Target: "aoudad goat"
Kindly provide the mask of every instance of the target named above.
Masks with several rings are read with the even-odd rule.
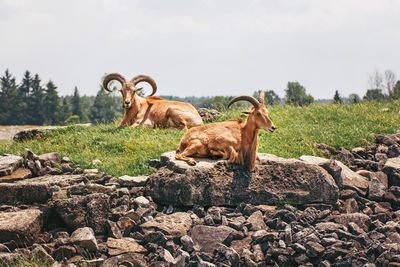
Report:
[[[250,102],[252,106],[250,111],[245,113],[248,115],[247,120],[233,119],[222,122],[211,123],[189,129],[182,138],[176,151],[175,158],[178,160],[182,160],[192,165],[196,165],[196,160],[188,156],[199,157],[221,157],[231,162],[246,166],[250,171],[254,171],[257,157],[258,139],[259,130],[262,129],[272,133],[277,129],[268,116],[268,111],[264,103],[264,93],[260,93],[259,100],[251,96],[242,95],[232,99],[228,105],[228,109],[234,103],[242,100]]]
[[[157,90],[157,86],[154,80],[150,77],[146,75],[137,75],[128,82],[120,73],[111,73],[106,76],[103,81],[103,88],[111,93],[113,91],[107,87],[111,81],[115,80],[121,83],[122,87],[120,91],[122,95],[122,106],[124,109],[124,115],[119,127],[129,126],[132,127],[142,126],[152,128],[175,128],[186,129],[204,124],[197,110],[189,103],[174,101],[170,101],[159,97],[153,96]],[[137,88],[136,85],[141,82],[146,82],[150,84],[152,88],[152,93],[146,97],[140,97],[137,93],[144,88]]]

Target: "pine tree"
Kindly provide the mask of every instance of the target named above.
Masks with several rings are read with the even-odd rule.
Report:
[[[62,105],[61,106],[60,111],[60,115],[59,117],[60,123],[65,124],[66,121],[72,114],[70,110],[70,105],[66,97],[63,97]]]
[[[94,103],[91,107],[89,113],[89,118],[91,122],[98,123],[103,123],[110,122],[114,120],[118,113],[116,111],[113,106],[114,102],[113,98],[111,98],[101,87],[96,96]]]
[[[338,104],[342,104],[343,102],[338,92],[338,90],[336,90],[335,93],[333,100],[333,103]]]
[[[12,75],[7,68],[4,75],[0,79],[0,124],[5,125],[11,125],[20,124],[15,115],[18,111],[18,110],[15,104],[18,100],[18,92],[15,78]]]
[[[74,92],[74,94],[71,100],[71,107],[72,115],[76,115],[80,117],[79,118],[80,122],[83,122],[87,120],[85,115],[84,114],[83,108],[81,100],[78,89],[75,85]]]
[[[45,98],[45,93],[44,89],[41,84],[41,80],[38,74],[35,74],[35,75],[32,81],[31,90],[29,96],[29,104],[28,108],[29,118],[28,124],[38,125],[42,125],[44,122],[44,105],[43,105]]]
[[[17,107],[18,111],[15,115],[17,120],[19,121],[19,124],[27,124],[31,120],[29,112],[29,95],[31,90],[32,84],[32,78],[30,72],[27,70],[24,74],[21,84],[18,87],[19,101],[17,101],[13,104]]]
[[[51,80],[47,83],[46,88],[46,94],[44,104],[44,111],[45,123],[48,124],[56,124],[60,122],[59,117],[60,111],[60,99],[57,92],[57,88]]]

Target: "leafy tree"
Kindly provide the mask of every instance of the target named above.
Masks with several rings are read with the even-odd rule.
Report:
[[[342,99],[339,94],[337,89],[335,92],[335,94],[333,99],[333,103],[337,104],[341,104],[343,103]]]
[[[398,80],[393,88],[393,98],[398,99],[400,98],[400,80]]]
[[[287,87],[285,90],[286,94],[286,103],[288,104],[292,104],[300,106],[305,106],[310,104],[314,102],[314,98],[310,95],[306,95],[306,89],[301,85],[297,82],[288,82]]]
[[[113,121],[118,115],[118,111],[115,108],[115,101],[109,94],[108,95],[102,87],[98,92],[94,101],[94,104],[90,107],[89,114],[89,118],[91,122],[98,123],[104,123]]]
[[[349,100],[351,104],[353,104],[361,102],[361,98],[357,95],[359,94],[350,94],[349,96]]]
[[[278,95],[272,90],[269,90],[264,92],[265,94],[265,104],[268,105],[272,105],[280,102],[280,99]],[[254,92],[253,96],[258,99],[259,96],[262,91],[260,90],[255,92]]]
[[[383,94],[381,89],[368,89],[366,93],[363,98],[365,100],[383,100],[385,97],[385,95]]]
[[[75,86],[74,90],[74,94],[71,100],[71,104],[72,108],[71,107],[72,115],[76,115],[79,116],[80,122],[82,122],[87,121],[86,117],[84,114],[83,107],[81,102],[81,98],[79,94],[78,88]]]
[[[11,125],[20,124],[15,115],[19,112],[18,108],[15,104],[19,99],[18,91],[15,78],[11,74],[7,68],[4,74],[0,79],[0,124],[5,125]]]
[[[44,103],[44,107],[45,123],[48,124],[56,124],[60,122],[60,115],[59,117],[60,111],[59,112],[60,106],[60,99],[58,95],[57,88],[51,80],[47,83],[46,88],[46,95]]]

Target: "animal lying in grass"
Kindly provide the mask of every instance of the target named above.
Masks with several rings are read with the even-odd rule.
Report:
[[[106,76],[103,81],[103,85],[104,89],[110,92],[113,91],[108,88],[109,81],[116,80],[122,84],[120,91],[122,95],[122,105],[124,109],[124,116],[118,128],[125,126],[135,127],[140,126],[155,128],[176,128],[185,129],[197,126],[202,125],[203,121],[195,108],[191,104],[182,102],[166,100],[162,98],[153,96],[157,90],[157,86],[155,82],[151,77],[144,75],[139,75],[128,81],[120,74],[116,73],[113,73]],[[136,93],[144,88],[137,88],[136,85],[141,82],[146,82],[150,84],[152,88],[152,93],[147,97],[141,97]]]
[[[249,115],[246,121],[239,119],[235,119],[198,126],[188,130],[182,138],[176,152],[175,159],[182,160],[192,165],[196,164],[195,159],[187,156],[204,157],[222,157],[230,162],[237,163],[245,166],[252,171],[255,169],[255,162],[257,157],[258,137],[258,133],[260,129],[273,133],[276,129],[273,123],[268,116],[268,112],[264,104],[264,93],[261,93],[258,100],[251,96],[239,96],[231,100],[228,107],[234,103],[242,100],[250,102],[253,105],[250,111],[245,113]]]

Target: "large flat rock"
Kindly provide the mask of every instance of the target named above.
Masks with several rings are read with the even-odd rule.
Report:
[[[15,170],[21,166],[23,162],[23,158],[19,156],[9,154],[5,154],[5,155],[0,156],[0,176],[4,176],[9,175]]]
[[[62,187],[63,187],[75,184],[80,182],[86,179],[79,174],[76,175],[49,175],[41,176],[22,181],[19,181],[18,184],[33,184],[38,183],[50,185],[50,186],[55,185]]]
[[[47,201],[50,196],[49,189],[49,185],[45,183],[0,183],[0,203],[7,203],[11,204],[18,201],[26,204],[39,203],[43,203]]]
[[[148,188],[153,198],[157,202],[165,205],[170,204],[182,206],[191,206],[195,204],[207,206],[235,206],[243,202],[255,205],[266,204],[273,204],[285,200],[297,205],[313,203],[321,203],[334,204],[337,200],[339,191],[332,176],[322,168],[314,164],[309,164],[299,160],[281,158],[268,154],[259,154],[260,161],[256,166],[256,170],[252,173],[245,167],[222,160],[198,159],[197,166],[189,166],[186,162],[174,160],[175,152],[166,152],[161,157],[161,163],[163,167],[149,177]]]
[[[389,158],[386,162],[383,168],[383,173],[384,171],[387,175],[388,177],[388,183],[389,187],[393,185],[396,186],[400,186],[400,157],[395,157],[397,158]]]
[[[41,230],[43,222],[42,219],[42,212],[37,209],[28,209],[15,212],[0,212],[0,243],[12,241],[16,242],[19,245],[28,245],[35,242]]]

